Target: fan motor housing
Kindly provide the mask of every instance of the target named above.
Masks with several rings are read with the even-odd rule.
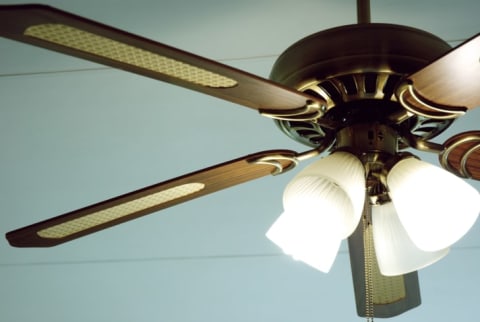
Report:
[[[397,85],[402,78],[422,68],[451,49],[448,43],[430,33],[410,27],[390,24],[372,24],[368,23],[343,26],[319,32],[300,40],[288,48],[276,61],[271,72],[270,79],[327,101],[326,112],[322,118],[328,118],[342,123],[346,126],[360,122],[370,122],[387,123],[397,114],[403,112],[403,107],[397,102],[394,92]],[[276,120],[277,125],[290,137],[304,144],[315,147],[326,144],[325,140],[331,140],[332,135],[327,135],[328,131],[316,122],[305,122],[282,120]],[[438,135],[451,124],[453,120],[435,120],[418,116],[414,116],[401,123],[402,131],[406,130],[415,135],[425,139],[430,139]]]

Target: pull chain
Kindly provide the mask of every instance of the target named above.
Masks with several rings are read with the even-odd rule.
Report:
[[[364,246],[364,261],[365,283],[365,314],[367,322],[374,322],[374,304],[373,299],[374,295],[373,284],[373,270],[374,258],[373,241],[372,230],[370,226],[371,224],[370,206],[367,201],[365,206],[363,219],[362,220],[363,224]]]

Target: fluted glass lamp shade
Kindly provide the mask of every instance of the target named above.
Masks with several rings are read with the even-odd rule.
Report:
[[[439,251],[449,247],[467,233],[476,221],[480,211],[480,195],[478,191],[460,178],[440,168],[426,162],[413,158],[408,158],[400,161],[393,167],[387,176],[387,182],[390,196],[403,226],[414,244],[423,251]]]
[[[329,271],[337,255],[342,239],[339,234],[332,230],[325,229],[326,225],[322,218],[313,212],[298,213],[284,212],[275,222],[268,231],[266,235],[269,239],[280,247],[284,253],[291,256],[295,259],[303,262],[316,269],[326,273]]]
[[[365,187],[364,168],[361,162],[352,154],[345,152],[336,152],[304,168],[286,187],[283,198],[284,212],[267,233],[268,238],[282,248],[284,252],[324,272],[328,272],[336,256],[341,240],[347,238],[355,229],[360,219],[363,210],[365,194]]]
[[[318,213],[323,217],[330,218],[331,223],[336,222],[340,227],[334,228],[330,225],[330,229],[340,229],[342,232],[342,238],[346,238],[351,235],[357,226],[363,211],[365,196],[365,181],[364,168],[360,160],[351,153],[343,152],[336,152],[313,163],[305,168],[293,178],[284,191],[283,202],[285,210],[297,213],[307,211],[314,211]]]
[[[406,274],[420,269],[432,264],[439,260],[448,254],[449,248],[431,252],[424,251],[418,248],[411,240],[400,221],[392,201],[381,205],[373,205],[371,213],[374,245],[380,272],[386,276],[394,276]]]

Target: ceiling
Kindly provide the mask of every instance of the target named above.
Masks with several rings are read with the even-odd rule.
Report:
[[[296,171],[281,176],[268,177],[220,192],[53,248],[41,249],[11,248],[5,240],[0,242],[0,320],[5,321],[83,321],[138,321],[219,322],[354,321],[363,319],[356,316],[347,249],[345,243],[330,273],[323,274],[283,255],[279,249],[265,238],[264,233],[282,211],[281,201],[283,188]],[[174,86],[0,38],[0,214],[0,225],[2,233],[99,201],[202,168],[262,150],[281,148],[303,151],[308,149],[282,135],[271,120],[261,117],[252,110]],[[52,1],[46,3],[266,77],[276,57],[293,42],[319,30],[356,22],[355,0],[296,1],[254,0],[232,1],[212,0],[138,1],[116,0]],[[423,303],[420,307],[390,320],[395,321],[471,321],[478,313],[480,274],[480,225],[478,221],[468,235],[455,245],[448,257],[419,273]],[[480,2],[476,0],[444,0],[414,1],[372,0],[372,21],[409,25],[432,32],[455,45],[479,32],[478,17]],[[437,142],[441,142],[455,133],[479,128],[480,107],[456,122]],[[414,152],[426,160],[438,164],[436,156]],[[463,210],[461,204],[451,220]],[[479,191],[480,182],[471,182]],[[1,4],[21,3],[1,0]]]

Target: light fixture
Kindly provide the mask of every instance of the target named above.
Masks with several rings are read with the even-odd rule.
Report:
[[[478,191],[460,178],[438,167],[415,158],[405,158],[393,166],[387,177],[387,183],[390,191],[390,195],[401,222],[412,241],[419,248],[425,251],[438,251],[449,247],[465,235],[475,222],[480,211],[480,195]]]
[[[395,276],[410,273],[430,265],[447,255],[450,246],[461,238],[474,224],[480,211],[480,194],[472,187],[461,179],[444,170],[417,159],[410,154],[386,153],[380,154],[376,152],[355,154],[340,149],[305,168],[286,186],[283,198],[284,212],[265,235],[286,253],[324,272],[328,272],[332,266],[342,240],[348,238],[358,226],[362,215],[371,214],[371,220],[375,250],[380,271],[384,276]],[[376,147],[395,146],[394,141],[389,142],[384,136]],[[361,139],[345,134],[342,140],[362,144]],[[369,211],[365,211],[364,207],[370,207]]]
[[[337,254],[341,241],[351,235],[357,226],[363,210],[365,195],[365,181],[364,168],[360,160],[351,153],[343,152],[335,152],[329,156],[319,160],[302,170],[287,186],[284,192],[283,203],[285,211],[267,232],[266,236],[280,247],[288,254],[324,272],[328,272]]]
[[[436,262],[448,254],[449,248],[431,252],[424,251],[418,248],[411,240],[400,221],[394,206],[392,202],[387,202],[383,204],[375,205],[371,206],[372,225],[374,246],[379,269],[382,275],[389,276],[394,276],[403,275],[418,270]]]

